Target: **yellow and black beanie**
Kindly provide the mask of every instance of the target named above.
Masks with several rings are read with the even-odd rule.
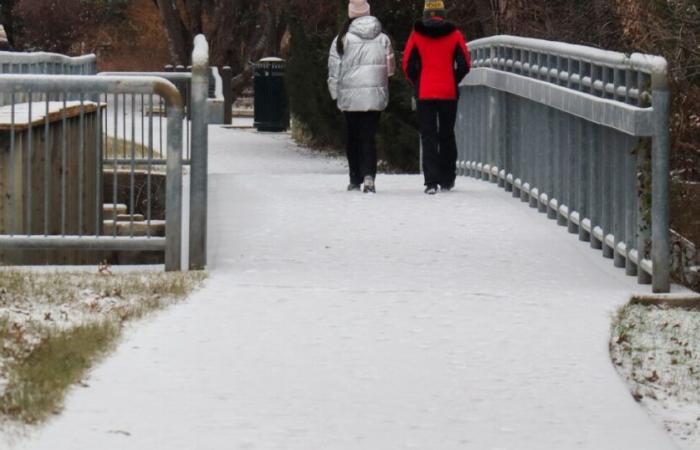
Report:
[[[438,16],[443,18],[446,16],[446,12],[445,5],[443,0],[426,0],[424,10],[424,18],[430,18]]]

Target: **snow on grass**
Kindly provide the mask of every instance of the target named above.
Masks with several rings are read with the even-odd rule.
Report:
[[[626,380],[635,399],[647,408],[655,419],[661,422],[682,449],[697,449],[700,445],[700,310],[638,305],[633,304],[621,309],[614,323],[611,344],[611,356],[619,372]]]
[[[44,421],[50,414],[60,412],[65,392],[73,385],[81,381],[91,366],[112,348],[125,322],[142,316],[184,297],[203,281],[204,275],[200,273],[170,274],[155,272],[113,274],[104,267],[99,274],[63,272],[0,271],[0,412],[1,418],[30,424]]]

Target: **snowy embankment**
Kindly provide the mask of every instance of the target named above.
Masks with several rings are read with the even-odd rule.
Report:
[[[682,449],[692,450],[700,448],[700,309],[674,308],[634,304],[622,309],[614,325],[611,347],[613,361],[620,373],[628,382],[635,398],[651,412],[654,418],[663,424]]]
[[[66,390],[83,379],[90,366],[110,349],[125,322],[141,317],[153,310],[163,308],[188,295],[204,278],[203,274],[196,273],[174,274],[146,271],[113,274],[107,266],[102,266],[98,272],[60,270],[55,272],[40,268],[16,270],[0,268],[0,429],[16,429],[20,423],[37,424],[60,412]]]
[[[206,289],[145,325],[132,330],[115,355],[93,372],[89,389],[74,390],[63,415],[16,446],[20,449],[300,449],[352,449],[663,450],[675,448],[668,435],[637,405],[610,362],[608,344],[611,315],[635,293],[648,291],[553,223],[487,183],[460,178],[456,192],[435,197],[424,196],[419,176],[379,176],[377,196],[344,192],[347,181],[342,161],[316,156],[291,144],[286,136],[211,128],[209,257],[212,271]]]

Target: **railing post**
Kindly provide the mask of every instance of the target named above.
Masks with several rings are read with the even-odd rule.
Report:
[[[182,130],[184,114],[182,104],[178,105],[168,104],[167,109],[168,118],[167,137],[167,165],[166,188],[166,236],[165,271],[180,271],[182,267],[182,198],[183,194],[182,171],[182,140],[183,134]]]
[[[512,192],[513,188],[512,182],[508,182],[508,176],[513,173],[513,152],[514,138],[512,130],[514,126],[513,113],[513,104],[516,100],[511,96],[505,93],[504,100],[504,122],[503,126],[505,154],[504,158],[503,169],[505,173],[505,178],[503,186],[507,192]]]
[[[666,293],[670,291],[670,216],[669,193],[670,161],[670,142],[669,121],[670,97],[667,74],[667,65],[665,64],[652,74],[652,104],[655,115],[654,134],[652,141],[652,247],[651,254],[653,266],[653,292],[658,293]]]
[[[198,35],[195,39],[195,44],[192,59],[191,109],[192,125],[191,183],[190,210],[189,269],[194,270],[203,270],[207,263],[207,240],[208,158],[208,107],[207,103],[209,83],[209,51],[208,44],[204,35]]]
[[[233,75],[232,68],[228,66],[224,66],[221,71],[222,85],[223,92],[224,98],[224,124],[228,125],[232,124],[233,93],[232,90],[232,81]]]

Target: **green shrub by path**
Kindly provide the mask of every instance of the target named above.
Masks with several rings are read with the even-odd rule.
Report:
[[[309,35],[300,21],[296,20],[291,23],[292,35],[286,75],[291,113],[296,121],[303,127],[310,138],[309,144],[317,146],[328,146],[338,148],[342,146],[342,118],[328,92],[327,85],[327,66],[328,50],[333,37],[331,32]]]
[[[308,30],[305,26],[304,18],[292,18],[290,52],[286,74],[290,100],[290,109],[298,128],[303,129],[304,143],[312,146],[342,149],[344,144],[344,127],[342,115],[329,95],[327,85],[327,63],[330,46],[347,14],[347,1],[340,6],[336,26],[328,26],[322,29]],[[415,115],[411,108],[412,89],[397,66],[397,75],[390,80],[391,102],[382,117],[377,139],[379,157],[385,164],[385,168],[390,171],[417,172],[419,165],[419,143]],[[394,41],[397,64],[401,63],[401,51],[412,26],[414,11],[409,8],[396,9],[386,4],[377,3],[372,5],[374,14],[382,21],[386,31]]]

